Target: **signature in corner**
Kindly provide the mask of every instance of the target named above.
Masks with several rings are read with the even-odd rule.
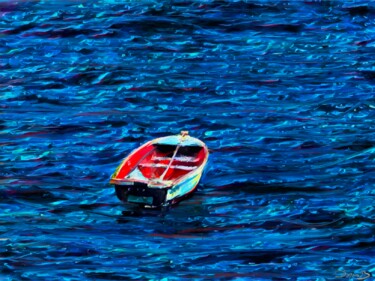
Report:
[[[372,276],[371,273],[364,271],[363,270],[361,274],[349,273],[348,273],[344,270],[338,270],[343,274],[341,276],[337,276],[334,278],[355,278],[357,280],[365,280],[371,277]]]

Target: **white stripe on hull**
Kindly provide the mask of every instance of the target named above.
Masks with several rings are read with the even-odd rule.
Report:
[[[202,174],[198,173],[178,184],[174,187],[169,190],[168,189],[167,197],[167,201],[173,200],[174,199],[185,195],[192,191],[197,185],[198,184]]]

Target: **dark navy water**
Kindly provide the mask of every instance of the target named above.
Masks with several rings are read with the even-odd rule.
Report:
[[[375,271],[374,211],[375,73],[375,2],[299,1],[72,1],[1,1],[0,9],[0,280],[336,280],[352,280],[350,273],[366,278]],[[108,181],[117,166],[130,151],[151,139],[177,133],[185,129],[206,143],[211,153],[205,176],[194,195],[163,214],[154,210],[140,210],[118,201]]]

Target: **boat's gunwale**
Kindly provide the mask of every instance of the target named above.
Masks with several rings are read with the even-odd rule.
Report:
[[[205,143],[198,139],[194,137],[192,137],[188,135],[184,136],[178,135],[170,135],[172,136],[168,136],[157,138],[150,141],[153,142],[155,144],[160,143],[158,144],[165,145],[179,145],[183,147],[184,146],[193,146],[187,144],[188,142],[186,141],[193,141],[195,145],[202,147],[206,146]],[[172,138],[181,138],[182,141],[177,143],[172,144],[164,143],[162,142]]]

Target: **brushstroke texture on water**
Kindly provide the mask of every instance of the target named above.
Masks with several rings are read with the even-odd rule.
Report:
[[[363,2],[306,1],[192,1],[99,1],[95,3],[72,1],[12,1],[0,3],[0,129],[0,280],[156,280],[223,279],[248,280],[325,280],[340,275],[339,270],[358,273],[375,271],[374,230],[374,158],[374,95],[375,5]],[[132,149],[153,138],[178,133],[182,128],[206,142],[211,151],[206,175],[194,196],[173,208],[163,217],[152,211],[137,212],[132,207],[119,203],[108,183],[109,177],[119,163]]]

